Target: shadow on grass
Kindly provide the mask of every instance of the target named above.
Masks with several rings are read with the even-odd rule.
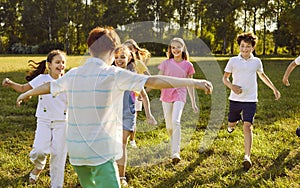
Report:
[[[15,186],[13,187],[18,187],[22,186],[23,187],[27,187],[28,183],[29,175],[29,171],[27,175],[21,176],[17,178],[6,178],[2,177],[0,180],[1,187],[9,187],[13,185]]]
[[[299,164],[300,157],[300,153],[297,153],[294,157],[290,159],[285,162],[284,161],[289,154],[290,152],[290,150],[283,150],[278,156],[273,163],[262,175],[260,179],[256,180],[253,184],[255,187],[261,185],[261,181],[264,180],[270,180],[274,181],[277,177],[284,177],[289,175],[287,173],[286,175],[287,168],[289,171],[291,170],[297,165]]]
[[[171,187],[174,182],[183,182],[189,176],[192,174],[193,174],[194,171],[201,163],[203,161],[211,155],[212,155],[214,151],[213,150],[209,150],[203,153],[199,154],[199,156],[194,162],[189,164],[186,168],[181,171],[177,173],[172,177],[161,182],[155,186],[153,187],[156,188],[167,187]],[[175,166],[173,166],[170,162],[170,164],[166,166],[171,168],[171,167],[175,168]]]

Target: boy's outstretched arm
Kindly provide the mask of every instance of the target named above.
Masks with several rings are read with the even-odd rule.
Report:
[[[266,74],[262,72],[258,72],[258,74],[260,78],[268,87],[272,89],[276,100],[280,100],[278,99],[282,96],[281,95],[280,93],[271,81]]]
[[[21,106],[20,105],[23,101],[27,101],[31,96],[35,96],[45,94],[50,94],[50,82],[48,82],[46,83],[28,91],[20,95],[19,96],[17,99],[17,106]]]
[[[298,66],[295,62],[296,61],[292,61],[287,68],[283,77],[282,81],[284,85],[289,86],[290,86],[289,80],[288,79],[293,70]]]
[[[191,86],[197,89],[204,90],[206,94],[211,94],[213,90],[213,86],[212,86],[211,82],[205,80],[195,79],[185,78],[181,78],[166,76],[160,75],[156,75],[154,76],[150,76],[147,81],[146,80],[145,86],[153,89],[172,88],[184,87]]]

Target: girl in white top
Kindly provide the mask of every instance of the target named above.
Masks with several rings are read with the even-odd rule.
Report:
[[[38,103],[35,116],[37,117],[37,127],[35,133],[35,137],[32,150],[30,153],[30,160],[34,163],[35,167],[29,174],[29,183],[33,184],[36,182],[40,173],[45,166],[47,157],[47,154],[50,154],[50,167],[51,187],[63,187],[64,175],[64,170],[66,158],[65,129],[66,131],[66,116],[67,110],[66,95],[63,93],[55,97],[50,94],[40,95],[38,99]],[[47,59],[37,63],[32,60],[28,62],[30,66],[37,69],[29,73],[31,74],[25,78],[29,82],[25,84],[19,84],[14,82],[7,78],[3,79],[2,85],[6,87],[10,87],[19,92],[24,92],[37,87],[47,82],[50,82],[59,78],[63,75],[66,65],[66,55],[64,52],[57,50],[53,50],[47,55]],[[49,74],[44,74],[48,65],[49,70]]]

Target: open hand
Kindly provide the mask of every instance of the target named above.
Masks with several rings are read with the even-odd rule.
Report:
[[[20,106],[23,101],[26,102],[30,99],[31,99],[31,96],[27,96],[26,93],[24,93],[20,95],[19,96],[17,99],[16,104],[19,108]]]
[[[151,117],[147,118],[147,122],[151,125],[157,125],[157,121],[156,120],[153,116],[154,115],[150,115],[150,116]]]
[[[198,105],[192,105],[193,111],[194,113],[198,113],[199,111],[198,107],[196,106]]]
[[[279,100],[281,96],[280,92],[277,90],[274,91],[275,99],[275,100]]]
[[[290,86],[289,80],[285,78],[284,77],[282,81],[285,86]]]

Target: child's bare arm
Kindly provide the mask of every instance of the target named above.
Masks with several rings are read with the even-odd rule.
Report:
[[[146,89],[143,89],[140,94],[142,98],[142,100],[144,107],[146,117],[149,124],[156,125],[157,123],[157,122],[151,112],[150,103],[149,98],[145,90]]]
[[[190,86],[187,87],[187,88],[191,102],[192,106],[194,112],[197,113],[199,109],[198,108],[196,104],[195,97],[195,91],[194,87]],[[189,78],[193,79],[192,78],[192,75],[189,75],[188,79]]]
[[[290,63],[286,70],[282,80],[283,84],[287,85],[285,86],[290,86],[289,80],[288,80],[290,75],[294,69],[298,66],[295,62],[296,61],[294,61]]]
[[[27,91],[31,89],[32,89],[32,88],[29,83],[23,84],[21,84],[14,82],[8,78],[5,78],[2,82],[2,86],[6,87],[10,87],[16,91],[18,92],[22,92],[22,93]]]
[[[195,79],[183,78],[179,78],[167,76],[160,75],[156,75],[154,76],[150,76],[147,81],[146,80],[145,86],[153,89],[172,88],[175,88],[191,86],[197,89],[204,90],[206,94],[211,94],[213,90],[213,86],[212,86],[211,82],[205,80]]]
[[[275,99],[278,100],[281,96],[281,94],[280,93],[268,77],[265,73],[261,72],[258,73],[258,74],[260,78],[268,87],[272,89],[275,96]]]
[[[19,96],[17,99],[17,106],[21,106],[20,105],[23,101],[27,101],[31,96],[35,96],[45,94],[50,94],[50,82],[48,82],[44,84],[39,86],[24,93],[20,95]]]
[[[229,79],[229,78],[231,74],[232,73],[226,72],[225,72],[223,76],[223,79],[222,80],[224,84],[236,94],[241,94],[242,92],[242,87],[237,85],[232,84]]]

